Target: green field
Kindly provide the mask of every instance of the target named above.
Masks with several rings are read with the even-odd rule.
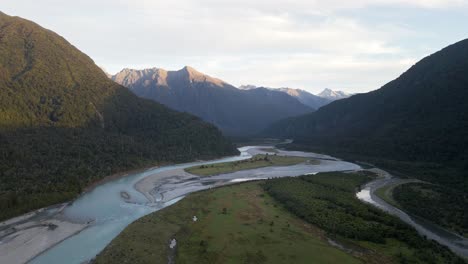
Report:
[[[319,164],[320,161],[305,157],[285,156],[273,155],[269,155],[259,154],[261,155],[256,155],[250,159],[232,162],[221,163],[209,165],[193,166],[195,167],[186,168],[185,171],[192,174],[200,176],[209,176],[221,174],[225,173],[229,173],[242,170],[254,169],[263,167],[274,166],[286,166],[295,165],[301,163],[307,162],[311,164]]]
[[[191,194],[176,204],[140,219],[127,227],[97,258],[95,263],[167,263],[169,258],[178,263],[355,263],[376,263],[380,264],[393,263],[466,263],[446,248],[419,236],[415,230],[395,217],[360,201],[355,196],[355,191],[363,184],[372,179],[376,175],[366,172],[357,173],[322,173],[315,175],[287,178],[282,178],[232,185]],[[174,237],[178,242],[175,250],[169,248],[169,243]],[[329,245],[328,238],[338,243],[342,249]],[[191,220],[195,215],[198,221]]]
[[[224,187],[192,194],[173,206],[169,207],[140,219],[125,229],[96,259],[96,263],[166,263],[170,255],[174,254],[169,248],[169,241],[174,237],[177,241],[177,249],[174,257],[176,263],[345,263],[362,263],[358,259],[328,244],[324,232],[294,216],[288,212],[263,191],[259,182]],[[197,216],[199,221],[193,222],[192,217]]]

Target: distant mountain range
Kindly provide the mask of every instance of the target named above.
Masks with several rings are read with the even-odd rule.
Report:
[[[287,88],[279,88],[278,90],[288,94],[289,95],[296,98],[302,103],[315,109],[318,109],[323,106],[333,101],[332,99],[325,98],[318,96],[312,94],[304,90],[299,89]]]
[[[328,99],[333,101],[350,97],[353,95],[342,91],[334,91],[330,89],[326,88],[321,93],[317,94],[317,96]]]
[[[228,135],[233,136],[246,136],[253,135],[261,131],[274,122],[286,118],[311,112],[327,102],[321,99],[317,99],[321,103],[315,105],[300,103],[307,100],[306,96],[304,100],[298,100],[297,96],[292,96],[283,91],[264,88],[239,89],[219,79],[209,76],[187,66],[177,71],[168,71],[157,68],[140,70],[124,69],[112,77],[114,81],[127,87],[138,96],[156,101],[176,110],[193,114],[215,125]]]
[[[320,151],[341,153],[347,155],[356,155],[404,162],[405,167],[418,162],[430,162],[422,169],[415,170],[413,176],[443,182],[449,182],[454,186],[468,190],[468,38],[450,46],[421,60],[402,75],[379,89],[368,93],[355,95],[349,98],[336,101],[321,108],[316,112],[280,121],[269,128],[265,135],[276,137],[294,138],[296,143]],[[429,169],[436,172],[437,168],[455,168],[455,170],[439,174],[436,179],[432,173],[422,173]]]
[[[238,153],[232,144],[224,138],[217,128],[189,114],[177,112],[157,103],[139,98],[125,88],[108,79],[103,71],[87,56],[57,34],[25,19],[9,16],[0,12],[0,204],[0,220],[37,208],[59,203],[73,198],[89,185],[106,176],[127,170],[165,163],[231,155]]]
[[[264,87],[268,89],[281,91],[286,93],[298,99],[302,103],[312,108],[317,109],[323,106],[328,104],[333,101],[350,97],[354,94],[352,94],[341,91],[334,91],[330,89],[326,88],[321,92],[319,94],[315,95],[307,91],[301,89],[289,88],[270,88]],[[254,85],[243,85],[238,88],[244,90],[249,90],[259,88]]]
[[[312,94],[306,91],[298,89],[290,88],[277,88],[263,87],[259,87],[252,85],[244,85],[239,87],[239,89],[244,90],[251,90],[261,88],[267,89],[273,91],[279,91],[287,94],[292,97],[296,98],[298,101],[307,106],[315,110],[331,102],[333,100],[326,99]]]

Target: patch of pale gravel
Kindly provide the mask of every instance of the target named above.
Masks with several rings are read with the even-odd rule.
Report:
[[[45,221],[24,223],[16,227],[18,231],[12,233],[2,238],[2,241],[8,241],[8,243],[0,243],[0,263],[6,263],[10,264],[23,263],[27,262],[37,255],[70,236],[83,230],[87,225],[68,222],[55,219],[51,219]]]

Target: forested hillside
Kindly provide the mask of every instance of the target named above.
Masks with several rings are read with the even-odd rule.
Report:
[[[101,69],[88,57],[58,35],[31,22],[18,17],[13,17],[0,13],[0,215],[0,219],[8,218],[32,209],[64,201],[77,195],[85,187],[103,177],[121,171],[157,164],[236,154],[237,150],[221,134],[216,128],[191,115],[174,111],[154,102],[138,98],[125,88],[109,80]]]
[[[360,94],[334,102],[313,113],[281,121],[269,128],[265,134],[269,136],[295,138],[295,147],[312,149],[359,160],[367,160],[397,171],[407,173],[412,176],[462,189],[468,191],[468,40],[463,40],[423,59],[398,78],[375,91],[364,94]]]

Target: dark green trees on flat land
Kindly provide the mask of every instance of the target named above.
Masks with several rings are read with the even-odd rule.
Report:
[[[356,198],[355,193],[358,187],[371,179],[372,175],[364,173],[319,173],[321,174],[291,178],[284,178],[269,180],[264,184],[264,189],[274,198],[282,204],[290,211],[304,220],[325,230],[330,237],[345,244],[350,243],[349,248],[360,248],[358,246],[377,251],[394,259],[396,263],[464,263],[464,261],[456,256],[447,248],[422,237],[411,227],[394,217],[368,204],[363,203]]]
[[[396,187],[393,191],[393,197],[404,210],[444,227],[454,231],[463,236],[468,237],[468,194],[448,188],[443,186],[423,183],[408,183]]]

